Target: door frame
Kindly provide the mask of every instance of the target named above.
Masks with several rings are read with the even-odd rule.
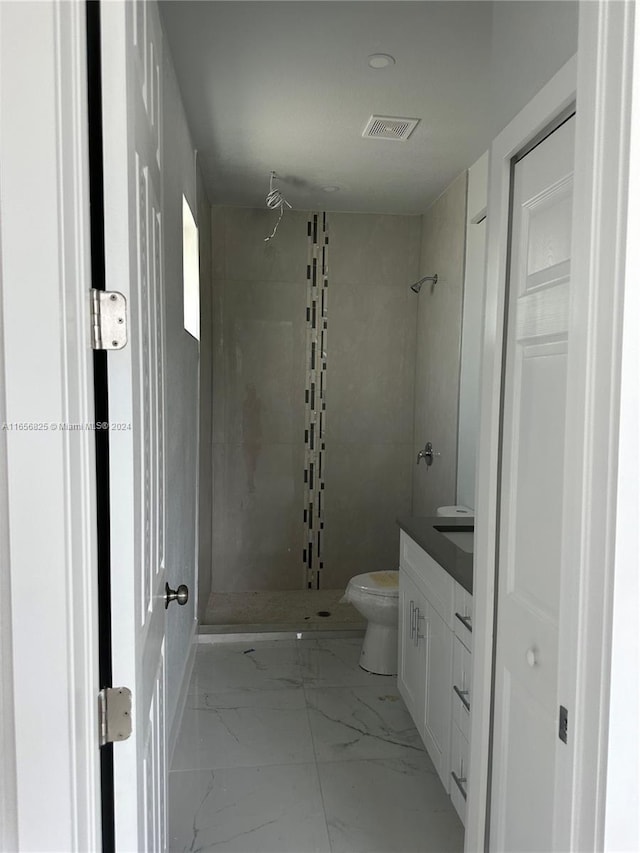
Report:
[[[94,433],[82,426],[76,430],[5,431],[8,510],[0,523],[6,552],[1,553],[3,578],[9,576],[12,654],[3,664],[14,705],[15,774],[0,760],[1,784],[8,783],[6,805],[11,809],[15,850],[100,851],[100,802],[97,698],[98,674],[96,499]],[[89,290],[91,286],[90,254],[85,3],[52,0],[46,3],[0,3],[0,220],[2,251],[0,258],[5,421],[88,425],[95,421]]]
[[[572,349],[569,355],[567,434],[575,437],[567,454],[565,481],[574,483],[574,491],[565,502],[564,560],[576,568],[564,574],[560,606],[561,619],[559,685],[570,714],[569,746],[558,754],[556,784],[568,794],[569,834],[558,849],[603,849],[607,803],[605,783],[608,745],[610,660],[615,553],[615,535],[623,300],[634,284],[625,272],[627,190],[632,81],[639,88],[638,69],[633,68],[634,21],[632,4],[613,4],[602,1],[580,4],[578,52],[493,141],[490,155],[488,232],[475,528],[473,708],[470,751],[470,781],[465,851],[486,850],[490,765],[490,737],[494,635],[496,542],[503,336],[507,269],[508,229],[511,159],[577,98],[574,209],[572,240],[572,277],[584,284],[572,294],[570,310]]]

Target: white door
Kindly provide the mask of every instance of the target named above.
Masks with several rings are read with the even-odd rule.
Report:
[[[556,802],[554,783],[556,749],[565,747],[559,739],[558,662],[558,623],[561,571],[562,508],[564,488],[565,422],[573,176],[575,119],[570,119],[515,164],[513,174],[512,233],[506,334],[499,541],[499,556],[491,803],[490,850],[503,851],[553,851],[554,812],[563,805]]]
[[[162,851],[166,849],[165,636],[165,512],[163,409],[163,326],[161,178],[162,159],[160,123],[162,38],[156,4],[137,1],[101,3],[105,197],[106,288],[123,292],[129,305],[129,343],[124,349],[108,353],[108,384],[110,424],[110,471],[113,686],[127,686],[133,693],[133,733],[130,739],[114,746],[115,826],[117,851]]]

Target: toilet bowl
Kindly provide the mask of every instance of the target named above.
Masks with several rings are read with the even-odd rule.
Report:
[[[344,599],[352,604],[368,622],[359,661],[360,667],[368,672],[385,675],[397,675],[398,637],[398,600],[399,592],[398,583],[399,571],[378,571],[357,575],[350,580],[345,593]]]

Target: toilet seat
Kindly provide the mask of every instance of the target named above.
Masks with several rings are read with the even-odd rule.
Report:
[[[353,577],[349,582],[349,587],[373,595],[398,598],[399,592],[399,587],[398,583],[399,575],[399,571],[375,571],[377,572],[364,573]]]

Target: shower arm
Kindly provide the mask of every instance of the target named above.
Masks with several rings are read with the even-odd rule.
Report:
[[[423,284],[428,281],[433,283],[434,288],[438,281],[438,275],[436,274],[432,276],[426,276],[422,278],[418,281],[411,285],[410,289],[417,293],[419,293]]]

